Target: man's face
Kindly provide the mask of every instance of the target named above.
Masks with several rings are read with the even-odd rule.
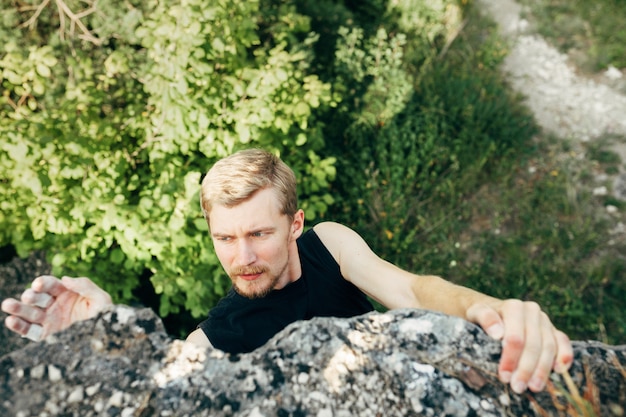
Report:
[[[274,189],[262,189],[248,200],[233,207],[228,207],[217,205],[212,208],[209,218],[210,230],[216,253],[222,265],[232,280],[235,290],[243,296],[250,298],[265,297],[271,290],[282,288],[297,277],[292,276],[295,266],[299,274],[299,259],[291,260],[289,250],[290,246],[301,233],[303,214],[299,210],[293,223],[281,211]],[[289,262],[297,262],[297,265]]]

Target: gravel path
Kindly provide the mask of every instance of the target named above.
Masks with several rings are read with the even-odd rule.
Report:
[[[617,70],[613,69],[600,76],[606,80],[595,80],[578,74],[576,69],[565,54],[561,53],[538,35],[531,33],[528,22],[520,17],[522,7],[513,0],[481,0],[479,1],[498,23],[503,34],[511,39],[511,50],[504,63],[503,67],[513,88],[527,97],[527,103],[534,113],[540,126],[562,138],[585,141],[591,140],[610,134],[626,136],[626,96],[608,85],[613,78],[622,78],[623,74]]]
[[[540,36],[534,33],[529,22],[522,18],[522,6],[513,0],[477,0],[483,9],[489,13],[498,24],[502,33],[510,40],[510,51],[504,62],[503,67],[512,88],[526,97],[527,104],[535,116],[536,121],[544,130],[564,139],[568,139],[575,143],[586,142],[609,136],[620,138],[613,141],[610,148],[622,158],[622,172],[614,177],[612,191],[616,197],[626,200],[626,172],[623,167],[626,162],[626,95],[619,91],[618,85],[624,85],[626,78],[623,71],[612,68],[596,77],[581,75],[568,57],[549,44]]]

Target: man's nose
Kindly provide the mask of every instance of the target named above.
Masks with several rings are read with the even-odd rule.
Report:
[[[250,265],[256,261],[256,257],[254,249],[252,244],[245,239],[241,239],[238,243],[237,252],[237,264],[242,265]]]

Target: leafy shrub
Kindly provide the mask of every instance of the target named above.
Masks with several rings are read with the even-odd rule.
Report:
[[[204,314],[230,284],[212,250],[207,227],[199,209],[199,177],[218,158],[242,147],[257,146],[277,152],[293,167],[300,179],[302,204],[309,218],[320,215],[332,201],[326,190],[335,173],[334,160],[318,156],[324,142],[312,110],[331,104],[329,85],[310,72],[310,44],[316,40],[309,30],[309,20],[287,3],[232,0],[213,2],[190,0],[183,3],[109,1],[83,11],[80,1],[65,2],[82,19],[70,21],[70,14],[60,16],[52,4],[39,15],[16,5],[4,5],[0,65],[4,93],[0,99],[0,184],[0,245],[14,244],[21,256],[34,249],[48,249],[55,274],[88,275],[112,294],[117,302],[129,302],[145,270],[151,271],[151,283],[160,297],[161,316],[185,309],[197,317]]]

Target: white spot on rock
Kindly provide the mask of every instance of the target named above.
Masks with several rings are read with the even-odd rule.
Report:
[[[108,404],[110,406],[121,408],[121,407],[123,403],[123,393],[120,391],[115,391],[117,392],[113,393],[109,399]]]
[[[84,391],[82,386],[78,386],[70,393],[67,399],[68,403],[74,403],[81,402],[84,398]]]
[[[117,319],[119,323],[123,325],[127,324],[132,317],[135,317],[135,312],[132,308],[120,306],[115,310],[117,314]]]
[[[41,379],[43,376],[45,372],[45,368],[43,364],[38,364],[40,365],[37,365],[31,369],[30,374],[31,378],[36,379]]]
[[[61,370],[53,365],[48,365],[48,376],[50,381],[53,382],[57,382],[62,379],[62,374]]]
[[[431,321],[423,319],[406,319],[400,323],[399,328],[400,332],[405,333],[414,333],[418,334],[431,333],[433,328],[433,324]]]

